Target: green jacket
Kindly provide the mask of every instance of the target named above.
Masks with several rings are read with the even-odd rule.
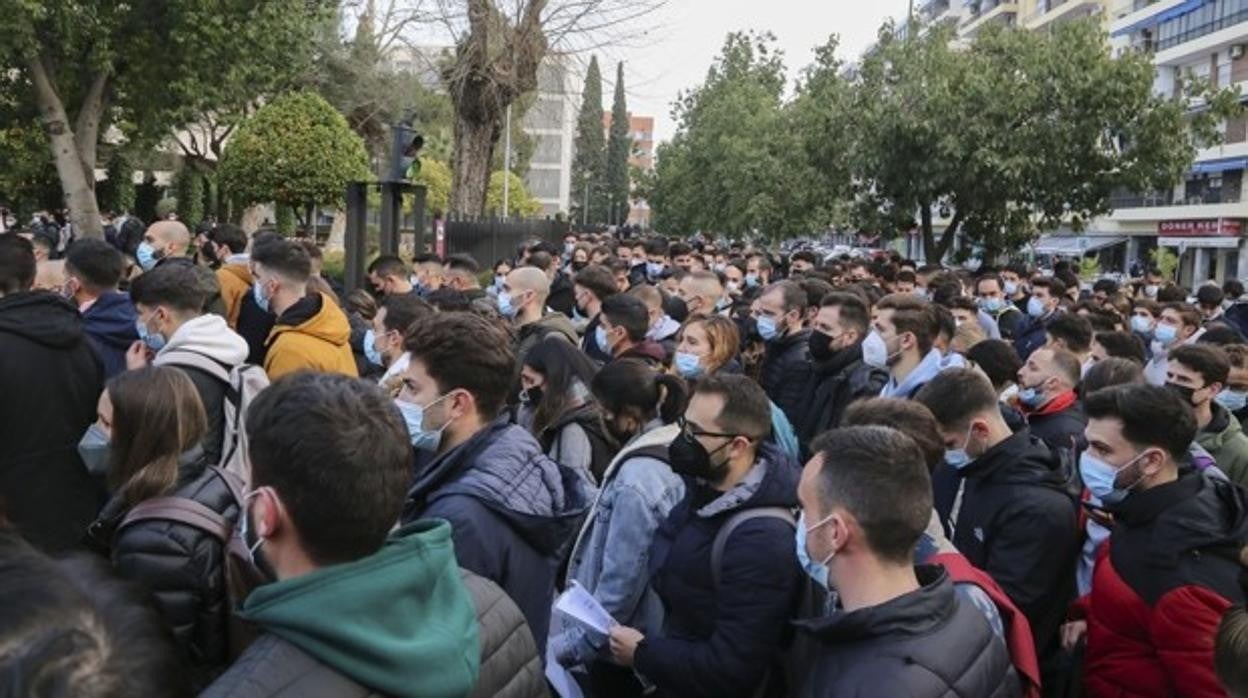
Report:
[[[1225,473],[1230,480],[1248,488],[1248,435],[1245,435],[1238,419],[1221,406],[1213,404],[1213,419],[1209,425],[1213,430],[1202,430],[1197,436],[1197,443],[1211,454],[1219,469]],[[1226,424],[1221,429],[1217,427]]]
[[[239,614],[362,685],[389,695],[418,696],[463,696],[472,689],[478,677],[480,654],[476,613],[470,597],[461,580],[453,550],[450,524],[440,520],[419,520],[397,530],[378,553],[353,562],[329,566],[301,576],[259,587],[248,596]]]

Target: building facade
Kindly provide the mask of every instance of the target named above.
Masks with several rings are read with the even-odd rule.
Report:
[[[629,166],[646,172],[653,172],[655,161],[654,117],[629,114],[629,133],[632,143],[630,150]],[[643,199],[632,199],[630,203],[629,214],[626,223],[647,228],[650,222],[650,208],[648,202]],[[609,132],[612,122],[612,113],[604,110],[603,117],[604,136],[609,138]]]

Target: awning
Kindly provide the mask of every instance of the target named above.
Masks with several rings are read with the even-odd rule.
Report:
[[[1248,167],[1248,158],[1225,158],[1194,163],[1190,171],[1192,174],[1217,173],[1233,170],[1241,170]]]
[[[1241,238],[1224,236],[1210,237],[1158,237],[1158,245],[1162,247],[1178,247],[1186,249],[1199,248],[1238,248]]]
[[[1191,12],[1212,1],[1213,0],[1186,0],[1168,9],[1140,20],[1119,30],[1112,32],[1111,36],[1115,37],[1130,34],[1145,27],[1157,25],[1165,21]]]
[[[1079,255],[1126,242],[1127,238],[1123,236],[1090,236],[1068,235],[1044,235],[1032,247],[1035,254],[1060,255]]]

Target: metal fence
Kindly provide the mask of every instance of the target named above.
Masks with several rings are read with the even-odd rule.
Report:
[[[561,246],[562,240],[570,230],[570,224],[566,221],[551,219],[523,219],[467,218],[451,215],[445,222],[445,254],[469,254],[483,267],[491,266],[499,259],[512,259],[523,244],[536,240],[546,240]]]

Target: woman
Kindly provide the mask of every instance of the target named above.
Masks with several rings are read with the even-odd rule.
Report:
[[[603,474],[601,490],[578,536],[570,558],[567,581],[577,583],[594,596],[617,622],[649,633],[661,629],[663,611],[660,600],[648,587],[648,558],[654,532],[684,495],[684,484],[666,462],[666,448],[680,431],[675,423],[682,416],[687,400],[687,387],[677,376],[657,373],[641,360],[625,359],[608,364],[592,381],[592,391],[600,406],[608,428],[624,446]],[[611,663],[607,636],[594,633],[556,613],[552,621],[550,644],[554,657],[565,667],[586,666],[589,672],[590,696],[640,696],[642,690],[631,670]]]
[[[561,464],[575,470],[596,487],[618,447],[606,429],[599,411],[590,395],[588,386],[592,381],[597,368],[593,361],[578,348],[564,340],[548,337],[541,341],[526,355],[521,370],[521,412],[519,420],[538,440],[549,457]]]
[[[107,435],[109,444],[107,483],[112,496],[88,531],[88,542],[109,556],[118,575],[145,588],[191,664],[193,686],[202,688],[227,667],[226,631],[229,613],[224,575],[224,548],[217,538],[196,527],[163,519],[149,519],[123,525],[128,513],[140,503],[168,496],[192,500],[223,516],[232,525],[237,522],[240,507],[231,485],[205,460],[200,444],[207,429],[206,415],[193,383],[180,368],[152,367],[121,374],[109,381],[99,400],[97,427]]]
[[[494,272],[494,279],[490,286],[487,288],[487,292],[490,296],[497,297],[498,293],[503,289],[506,277],[512,270],[511,264],[505,260],[499,259],[495,264],[493,268]]]
[[[672,371],[689,381],[695,381],[703,375],[712,375],[720,372],[741,373],[741,367],[735,358],[739,342],[739,332],[734,322],[721,315],[691,317],[677,335],[678,342],[672,365]],[[787,454],[794,457],[799,457],[799,448],[795,431],[785,414],[772,401],[771,405],[772,423],[772,441]]]

